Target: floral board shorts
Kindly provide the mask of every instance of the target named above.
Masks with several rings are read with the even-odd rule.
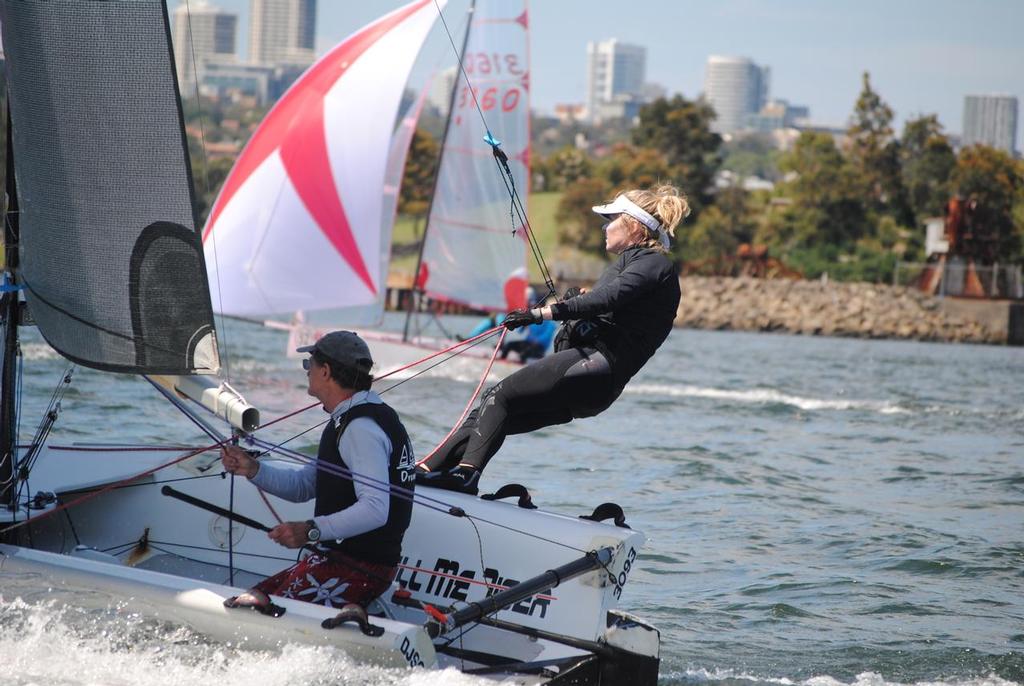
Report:
[[[264,580],[254,587],[264,593],[339,608],[351,602],[364,607],[387,590],[396,576],[397,566],[362,561],[333,551],[314,553],[290,567]]]

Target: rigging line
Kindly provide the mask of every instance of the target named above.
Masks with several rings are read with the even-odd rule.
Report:
[[[454,344],[382,375],[375,377],[374,382],[378,382],[402,371],[419,365],[429,360],[461,347],[472,347],[482,340],[491,336],[503,327],[498,326],[467,339]],[[260,426],[257,430],[266,428],[314,408],[320,407],[322,403],[316,402],[281,416]],[[377,393],[379,395],[401,384],[395,385]],[[449,360],[460,352],[445,358],[442,362]],[[401,383],[410,380],[419,374],[404,379]],[[438,365],[436,364],[423,371],[427,371]]]
[[[333,419],[329,418],[284,441],[280,444],[264,448],[260,456],[275,452],[280,452],[296,462],[304,463],[321,472],[332,475],[358,483],[406,501],[446,514],[452,514],[452,506],[440,501],[444,508],[431,505],[426,502],[417,502],[415,492],[411,490],[361,474],[352,471],[344,467],[325,462],[316,457],[307,455],[290,449],[286,450],[280,450],[281,446],[316,428],[324,425]]]
[[[222,446],[223,442],[193,450],[175,459],[105,486],[95,491],[88,492],[84,495],[69,502],[45,511],[21,521],[0,529],[0,534],[19,528],[27,524],[50,516],[59,512],[81,504],[126,484],[129,484],[202,453]]]
[[[192,17],[189,0],[185,0],[186,11],[188,18],[189,45],[191,56],[193,77],[195,81],[195,100],[198,113],[200,136],[200,150],[203,161],[203,181],[206,195],[210,193],[209,171],[208,167],[209,163],[205,133],[203,110],[199,87],[197,61],[191,21]],[[231,381],[229,347],[225,323],[222,315],[221,324],[224,353],[224,366],[226,380]],[[223,312],[223,292],[221,286],[219,264],[217,257],[217,242],[211,231],[211,238],[213,242],[213,250],[214,264],[218,265],[217,274],[218,299],[220,306],[220,311]],[[207,217],[212,209],[212,205],[207,211]]]
[[[431,459],[461,426],[480,392],[484,383],[488,377],[498,353],[501,348],[508,330],[503,330],[501,334],[485,370],[475,390],[459,418],[450,431],[427,456],[417,462],[417,467]]]
[[[27,448],[25,456],[20,462],[19,467],[25,470],[26,476],[34,468],[43,447],[50,434],[60,412],[61,403],[66,392],[70,385],[76,365],[71,364],[66,369],[55,389],[45,410],[31,442]]]
[[[511,200],[510,216],[514,227],[516,218],[526,235],[527,242],[551,296],[556,294],[552,278],[529,220],[515,187],[514,177],[506,161],[508,156],[496,146],[493,149],[495,162],[499,170],[499,174],[502,179]]]
[[[200,475],[159,480],[155,480],[150,482],[134,483],[130,483],[117,486],[110,490],[119,490],[138,487],[155,486],[159,485],[200,479],[217,478],[224,478],[224,472],[214,472]],[[64,491],[63,494],[70,494],[87,493],[102,489],[105,486],[98,486],[96,487],[82,488]]]
[[[539,268],[547,286],[553,295],[555,291],[549,270],[541,252],[540,247],[528,218],[528,214],[515,186],[515,180],[507,161],[507,154],[498,147],[492,147],[494,160],[499,167],[499,171],[510,197],[511,203],[510,214],[517,215],[512,218],[514,225],[516,216],[527,235],[527,239]]]
[[[102,494],[134,482],[202,453],[222,447],[231,439],[224,439],[207,446],[194,449],[175,459],[95,490],[86,491],[83,496],[34,516],[29,516],[23,521],[14,523],[0,530],[0,534],[10,531],[36,520],[44,518],[92,499]],[[494,333],[502,327],[495,327],[494,329],[451,346],[445,350],[439,351],[425,358],[430,359],[449,350],[470,344],[474,344]],[[326,423],[326,419],[279,444],[283,445]],[[268,426],[320,404],[317,403],[272,421],[264,426]]]
[[[496,522],[474,515],[466,513],[465,516],[501,529],[520,534],[530,538],[560,546],[574,551],[587,553],[587,550],[566,543],[551,539],[507,525]]]
[[[446,514],[453,514],[454,507],[445,501],[418,493],[414,490],[398,486],[357,473],[340,466],[320,461],[315,457],[287,449],[280,452],[298,462],[304,462],[323,472],[359,483],[423,507]],[[567,548],[577,552],[587,552],[587,550],[474,515],[463,512],[461,516],[534,539]],[[263,455],[271,452],[274,448],[266,449]],[[438,507],[429,503],[437,503],[445,507]],[[329,419],[316,426],[323,426]],[[314,426],[304,432],[311,431]]]
[[[409,381],[410,381],[461,354],[481,343],[483,339],[476,340],[471,344],[465,347],[465,349],[457,351],[427,367],[419,371],[407,378],[399,381],[378,393],[378,395],[388,392]],[[482,335],[485,338],[493,336],[500,327],[496,327]]]
[[[213,563],[179,554],[160,547],[161,545],[165,545],[177,546],[178,544],[162,542],[155,546],[151,540],[149,542],[150,547],[167,555],[172,555],[189,561],[195,563],[213,566],[222,566]],[[263,575],[252,570],[244,569],[239,568],[239,571],[258,577],[262,577]],[[201,550],[217,550],[212,548],[197,548]],[[183,547],[195,547],[193,546],[180,546]],[[280,558],[270,558],[273,559],[282,559]]]
[[[437,0],[433,0],[450,43],[458,61],[459,69],[462,74],[485,129],[490,133],[483,111],[480,105],[465,68],[462,55],[455,45],[453,37]],[[473,20],[471,15],[467,23],[467,37],[472,28]],[[471,5],[470,14],[475,13],[475,2]]]

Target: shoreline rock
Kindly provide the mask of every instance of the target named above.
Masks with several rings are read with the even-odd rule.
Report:
[[[676,326],[701,329],[748,331],[776,331],[804,335],[998,344],[1006,344],[1006,334],[982,323],[948,313],[942,307],[939,299],[910,288],[866,283],[842,283],[799,280],[767,280],[742,277],[690,277],[680,277],[682,296],[676,320]]]

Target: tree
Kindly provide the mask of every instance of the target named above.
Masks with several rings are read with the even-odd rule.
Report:
[[[719,191],[715,203],[704,210],[693,227],[679,234],[679,254],[688,262],[714,259],[736,254],[739,244],[752,242],[756,227],[749,200],[749,193],[740,187],[734,186]]]
[[[604,255],[604,236],[600,228],[607,221],[590,209],[602,199],[609,198],[612,188],[608,181],[598,178],[582,178],[570,184],[561,197],[555,217],[559,224],[558,240],[561,244],[571,246],[585,252]]]
[[[950,178],[956,163],[956,157],[936,115],[926,115],[906,122],[901,138],[900,155],[903,183],[907,193],[908,202],[919,226],[926,217],[941,216],[951,193]]]
[[[1021,202],[1021,195],[1024,190],[1024,173],[1021,162],[1013,159],[1003,151],[986,146],[976,145],[961,151],[953,173],[952,184],[957,193],[976,205],[972,213],[970,232],[975,238],[991,242],[996,252],[987,259],[1003,262],[1022,262],[1022,227],[1016,225],[1014,215],[1015,205]]]
[[[545,176],[545,190],[564,190],[567,186],[581,178],[591,176],[593,169],[593,163],[585,152],[573,146],[567,145],[551,155],[544,161],[543,168]]]
[[[708,193],[715,175],[721,163],[720,149],[721,137],[709,128],[716,114],[709,104],[697,101],[689,101],[679,94],[670,99],[661,98],[641,108],[639,114],[639,122],[632,132],[632,141],[635,146],[657,149],[665,156],[670,168],[671,176],[689,198],[695,219],[701,207],[710,203],[711,199]]]
[[[222,186],[234,164],[236,158],[226,157],[207,159],[204,155],[193,156],[192,162],[193,176],[196,189],[196,213],[200,224],[204,224]]]
[[[770,135],[761,133],[736,136],[722,147],[724,157],[721,167],[742,177],[757,176],[761,178],[777,182],[781,177],[778,166],[779,153]]]
[[[664,154],[652,148],[640,148],[623,143],[614,146],[610,155],[599,162],[597,166],[596,175],[608,181],[612,187],[621,191],[633,188],[647,188],[670,179],[672,170]]]
[[[399,201],[399,212],[412,215],[422,215],[427,211],[434,185],[436,168],[440,147],[434,136],[418,127],[414,132],[404,172]]]
[[[869,72],[863,73],[863,87],[856,103],[848,131],[850,161],[857,175],[870,212],[891,215],[904,222],[911,222],[900,172],[899,157],[899,143],[894,139],[892,126],[893,114],[892,110],[871,87]]]
[[[779,246],[786,250],[800,244],[828,244],[840,249],[850,246],[866,232],[867,221],[864,203],[858,177],[836,147],[831,135],[804,131],[798,139],[792,151],[783,157],[781,164],[783,169],[796,175],[786,188],[793,201],[800,230],[790,235],[790,244]]]

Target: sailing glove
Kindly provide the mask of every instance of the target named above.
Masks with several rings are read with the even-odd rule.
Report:
[[[540,313],[540,309],[532,310],[526,308],[514,310],[509,313],[504,320],[503,324],[508,331],[542,322],[543,318]]]

